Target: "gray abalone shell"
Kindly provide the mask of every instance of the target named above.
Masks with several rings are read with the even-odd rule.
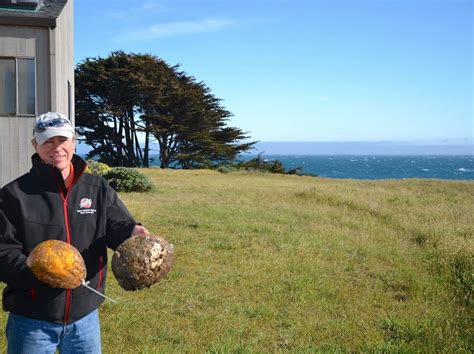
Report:
[[[173,246],[166,241],[163,237],[156,235],[138,235],[130,238],[123,242],[115,251],[112,258],[112,271],[120,286],[124,289],[130,291],[142,289],[150,286],[158,282],[162,276],[170,271],[173,259]]]

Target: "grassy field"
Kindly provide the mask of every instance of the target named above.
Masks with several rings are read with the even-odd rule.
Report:
[[[166,279],[149,289],[137,292],[126,292],[119,288],[113,276],[109,276],[107,294],[119,301],[118,305],[107,302],[100,308],[104,353],[226,352],[324,352],[345,351],[432,352],[472,352],[474,348],[473,296],[474,278],[474,182],[408,180],[359,181],[251,173],[221,173],[210,171],[180,171],[142,170],[154,184],[154,191],[144,194],[120,194],[135,217],[152,231],[161,234],[175,245],[174,269]],[[1,313],[0,324],[4,323],[6,314]],[[1,341],[0,351],[5,352],[5,343]]]

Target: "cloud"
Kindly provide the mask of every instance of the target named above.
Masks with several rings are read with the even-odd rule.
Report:
[[[234,25],[233,21],[225,19],[203,19],[205,20],[193,21],[172,22],[154,25],[143,28],[139,28],[132,32],[124,36],[118,37],[116,39],[121,41],[125,40],[142,41],[153,40],[153,39],[183,35],[190,35],[202,33],[216,32]]]
[[[161,12],[166,8],[161,4],[159,4],[154,1],[146,1],[137,6],[124,10],[122,5],[119,9],[111,9],[103,12],[103,16],[109,17],[115,20],[128,21],[132,18],[141,17],[144,13],[148,15]]]
[[[104,14],[104,15],[109,17],[115,20],[123,20],[127,19],[127,14],[123,12],[119,11],[110,11]]]
[[[141,9],[144,10],[148,11],[159,12],[163,10],[164,8],[165,7],[161,4],[159,4],[154,1],[147,1],[142,4]]]

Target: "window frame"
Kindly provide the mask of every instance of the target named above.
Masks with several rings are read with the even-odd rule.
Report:
[[[0,56],[0,59],[14,60],[15,66],[14,64],[15,70],[15,111],[13,114],[9,113],[4,113],[0,112],[0,116],[5,117],[35,117],[37,114],[38,105],[37,98],[37,62],[36,57],[22,56],[16,56],[18,57],[10,56]],[[19,103],[20,101],[18,97],[19,91],[18,60],[22,59],[33,60],[34,64],[34,113],[19,113]]]

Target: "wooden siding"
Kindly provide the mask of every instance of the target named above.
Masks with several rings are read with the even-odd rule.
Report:
[[[15,178],[28,171],[31,165],[30,161],[30,157],[34,151],[31,144],[32,134],[32,129],[34,121],[32,118],[18,117],[6,118],[0,117],[0,165],[1,170],[0,177],[0,185],[3,185]]]
[[[56,22],[56,28],[6,25],[0,25],[0,57],[27,57],[36,59],[36,116],[50,111],[57,111],[66,114],[70,113],[70,118],[74,123],[74,62],[73,39],[73,1],[69,0],[64,7]],[[0,116],[0,187],[29,170],[31,166],[30,158],[34,151],[31,142],[35,116]],[[68,81],[71,86],[71,96],[68,100]]]
[[[49,33],[48,28],[12,26],[6,26],[0,25],[0,57],[24,57],[36,59],[36,114],[49,111],[51,106],[50,83],[49,44]],[[30,158],[34,151],[31,144],[32,134],[32,129],[36,116],[0,116],[0,187],[13,179],[28,171],[31,165]]]
[[[52,92],[55,93],[55,97],[52,110],[60,112],[66,115],[70,114],[70,119],[74,124],[74,58],[73,43],[74,39],[73,34],[73,1],[69,0],[66,4],[61,13],[57,19],[57,26],[54,30],[54,34],[53,38],[54,44],[54,59],[53,66],[54,78],[52,78]],[[71,85],[71,104],[69,107],[68,92],[68,80]]]

